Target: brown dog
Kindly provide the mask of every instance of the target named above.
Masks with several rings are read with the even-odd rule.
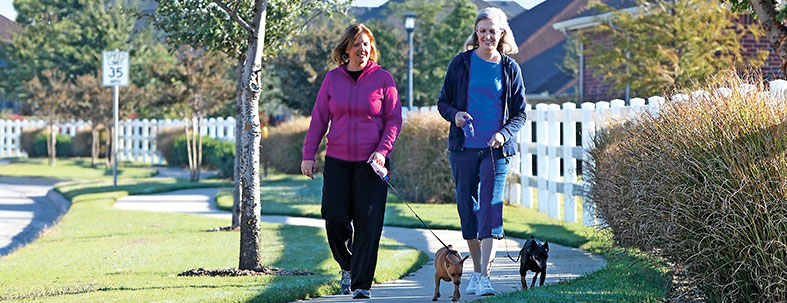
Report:
[[[435,266],[435,292],[432,301],[437,301],[440,296],[440,280],[449,281],[453,281],[454,285],[454,292],[452,301],[456,301],[460,299],[460,294],[459,290],[463,271],[463,263],[469,256],[462,258],[460,253],[452,248],[451,244],[446,247],[441,248],[436,252],[434,264]]]

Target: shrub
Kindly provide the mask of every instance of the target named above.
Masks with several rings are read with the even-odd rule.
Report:
[[[29,128],[25,129],[21,132],[19,145],[21,149],[28,154],[29,157],[35,157],[34,155],[33,146],[37,135],[45,129],[43,128]]]
[[[223,141],[204,136],[202,137],[202,167],[217,170],[219,177],[225,178],[229,178],[233,177],[234,169],[234,164],[235,146],[234,141]],[[188,156],[186,136],[182,129],[172,128],[159,133],[157,140],[157,144],[164,144],[164,148],[161,151],[167,161],[168,165],[177,166],[188,166]]]
[[[162,157],[166,160],[168,165],[173,166],[183,166],[188,164],[185,147],[182,151],[174,149],[174,140],[180,136],[185,140],[185,135],[182,127],[171,127],[169,128],[164,128],[159,130],[156,140],[157,148],[161,153]]]
[[[439,203],[455,202],[455,193],[453,179],[448,158],[447,144],[448,132],[450,125],[436,113],[410,113],[406,119],[397,141],[392,155],[391,176],[392,183],[408,201]]]
[[[207,137],[203,137],[203,164],[209,168],[218,170],[219,177],[226,178],[233,178],[234,170],[235,145],[234,141],[223,141]]]
[[[78,157],[92,157],[91,147],[92,148],[92,131],[88,128],[78,132],[75,137],[71,138],[72,155]],[[106,137],[107,135],[103,128],[99,128],[99,157],[105,156],[106,150]]]
[[[28,153],[28,157],[48,157],[47,146],[47,137],[49,134],[49,130],[43,129],[34,134],[33,141],[30,151]],[[72,138],[70,136],[62,134],[56,134],[56,157],[72,157],[72,146],[71,142]]]
[[[310,117],[300,117],[280,124],[276,127],[270,128],[268,138],[262,140],[261,157],[261,161],[267,166],[283,173],[292,174],[299,174],[304,140],[309,126],[310,121]],[[316,157],[317,163],[317,167],[323,167],[325,150],[325,140],[323,139]]]
[[[616,241],[622,245],[653,252],[683,267],[690,281],[700,288],[709,302],[787,302],[787,226],[787,123],[787,100],[770,98],[769,94],[756,91],[752,93],[738,92],[742,80],[730,75],[708,90],[730,87],[730,94],[718,93],[686,101],[673,101],[664,106],[658,116],[644,115],[634,124],[615,127],[596,136],[596,149],[591,152],[594,164],[590,169],[593,182],[590,197],[596,202],[600,216],[612,230]]]

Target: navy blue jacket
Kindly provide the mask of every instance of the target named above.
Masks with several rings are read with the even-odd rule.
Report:
[[[451,123],[448,141],[448,149],[452,151],[460,151],[464,149],[464,133],[454,122],[454,118],[457,112],[467,110],[468,87],[472,50],[468,50],[455,56],[449,64],[438,101],[438,109],[442,117]],[[505,140],[503,147],[504,156],[516,155],[518,140],[516,135],[524,124],[526,120],[525,106],[526,102],[524,83],[520,67],[513,59],[506,55],[502,55],[501,70],[503,84],[501,98],[504,104],[503,127],[499,132],[504,136]]]

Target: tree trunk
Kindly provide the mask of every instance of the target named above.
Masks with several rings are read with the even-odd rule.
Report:
[[[258,111],[261,85],[262,50],[264,45],[267,7],[267,0],[256,0],[252,25],[253,32],[249,34],[249,44],[243,69],[242,110],[243,123],[242,138],[242,154],[240,166],[242,189],[242,202],[240,233],[240,246],[239,269],[261,269],[260,238],[260,165],[259,149],[261,137],[261,131]]]
[[[243,103],[242,104],[243,75],[244,57],[238,57],[239,64],[238,77],[238,94],[236,102],[235,145],[234,170],[233,177],[234,184],[232,216],[232,227],[234,228],[239,227],[241,203],[241,195],[240,166],[240,160],[242,148],[241,136],[242,126],[241,110]]]
[[[189,167],[190,177],[190,181],[193,182],[195,181],[195,170],[194,165],[195,159],[194,154],[195,150],[192,148],[193,140],[193,135],[194,121],[192,116],[192,119],[188,119],[184,116],[183,118],[184,122],[184,128],[186,139],[187,156]],[[190,137],[190,128],[192,134]]]
[[[112,154],[113,143],[112,140],[113,136],[114,128],[109,126],[105,126],[107,133],[106,143],[105,160],[106,169],[111,170],[114,159],[115,155]]]
[[[753,8],[757,15],[758,22],[765,32],[771,46],[782,60],[781,68],[783,73],[787,76],[787,27],[777,19],[778,12],[772,0],[749,0]]]
[[[49,161],[49,165],[54,167],[56,164],[56,139],[57,133],[55,129],[54,121],[49,120],[49,125],[49,139],[47,140],[48,148]]]
[[[95,168],[97,164],[96,164],[99,154],[99,142],[100,142],[98,126],[97,123],[93,122],[92,125],[91,134],[92,138],[91,147],[91,168]]]
[[[202,159],[202,137],[201,132],[202,120],[202,116],[198,114],[197,118],[196,137],[196,161],[195,167],[196,169],[194,182],[199,182],[200,178]]]

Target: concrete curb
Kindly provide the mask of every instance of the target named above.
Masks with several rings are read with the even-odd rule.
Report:
[[[71,206],[71,202],[53,188],[49,190],[46,194],[46,200],[56,209],[58,213],[58,217],[53,224],[55,224],[61,217],[67,213]]]

